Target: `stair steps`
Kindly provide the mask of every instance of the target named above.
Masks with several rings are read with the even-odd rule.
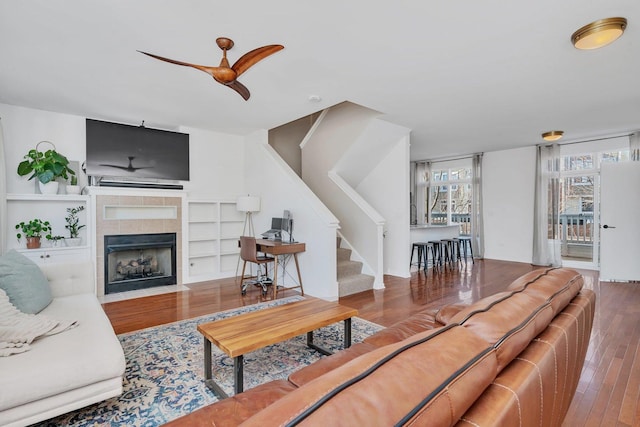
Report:
[[[339,288],[339,297],[345,296],[373,289],[374,276],[362,274],[362,262],[351,260],[351,249],[340,247],[341,242],[341,238],[337,237],[337,277]]]

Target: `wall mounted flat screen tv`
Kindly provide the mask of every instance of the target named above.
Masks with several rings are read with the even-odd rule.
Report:
[[[123,178],[127,180],[154,180],[189,181],[189,134],[115,123],[86,119],[86,174],[93,177]]]

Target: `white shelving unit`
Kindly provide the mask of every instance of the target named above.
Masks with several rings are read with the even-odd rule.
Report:
[[[82,259],[88,259],[91,255],[91,247],[90,234],[86,231],[91,229],[92,214],[88,196],[82,195],[7,194],[7,249],[14,249],[31,259],[38,264],[71,261]],[[27,221],[37,218],[50,222],[53,230],[52,235],[69,236],[65,220],[67,213],[66,209],[84,205],[85,210],[79,213],[80,224],[87,225],[79,231],[82,239],[82,246],[67,247],[63,246],[53,247],[50,242],[43,238],[41,249],[26,249],[24,238],[19,241],[16,237],[17,231],[14,226],[23,221]]]
[[[235,201],[217,200],[192,200],[186,200],[186,251],[183,283],[191,283],[201,281],[234,276],[239,254],[238,239],[242,231],[244,220],[244,214],[237,211]]]

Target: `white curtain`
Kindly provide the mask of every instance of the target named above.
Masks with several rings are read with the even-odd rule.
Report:
[[[418,162],[416,165],[416,193],[416,214],[417,224],[422,224],[429,221],[427,216],[428,212],[427,206],[428,202],[429,185],[431,172],[431,166],[430,162]]]
[[[2,121],[0,117],[0,255],[5,253],[6,250],[7,238],[6,234],[7,230],[7,206],[6,197],[7,193],[6,184],[7,178],[3,136]]]
[[[638,131],[630,135],[629,139],[630,147],[630,156],[631,160],[636,161],[640,161],[640,131]]]
[[[473,200],[471,216],[471,232],[473,237],[471,241],[474,256],[477,258],[484,258],[484,237],[483,214],[482,175],[482,154],[475,154],[472,159],[472,175],[473,183],[472,187]]]
[[[548,146],[539,146],[537,150],[534,213],[534,235],[532,264],[546,266],[550,265],[555,266],[561,266],[561,246],[558,237],[559,189],[559,176],[560,152],[558,143]]]

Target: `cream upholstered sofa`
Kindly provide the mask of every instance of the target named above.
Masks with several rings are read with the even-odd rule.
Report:
[[[24,426],[56,416],[117,395],[122,394],[122,380],[125,368],[124,352],[95,294],[92,263],[88,261],[74,264],[52,264],[41,267],[49,283],[53,299],[40,313],[48,317],[59,320],[77,320],[78,326],[58,334],[38,339],[30,344],[30,350],[23,353],[0,358],[0,426]]]

